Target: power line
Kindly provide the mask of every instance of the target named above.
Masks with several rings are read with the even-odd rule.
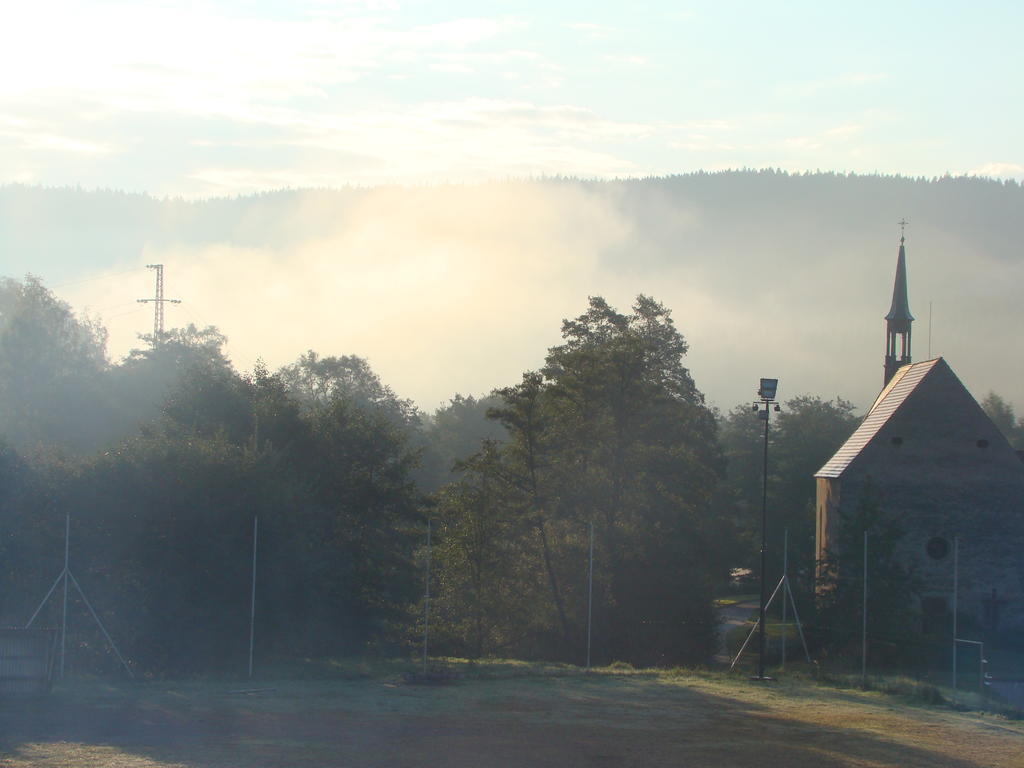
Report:
[[[155,298],[137,299],[138,303],[154,303],[154,331],[153,344],[154,348],[158,347],[164,333],[164,303],[180,304],[181,300],[164,298],[163,264],[149,264],[145,267],[156,270]]]
[[[144,309],[140,307],[135,307],[135,308],[104,317],[103,320],[108,321],[129,315],[136,314]]]
[[[102,273],[94,276],[65,282],[50,286],[52,290],[74,285],[106,279],[135,272],[137,270],[133,269]]]

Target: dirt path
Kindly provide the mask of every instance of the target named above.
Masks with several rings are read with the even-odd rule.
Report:
[[[737,627],[745,624],[751,617],[756,615],[759,609],[759,603],[755,601],[745,601],[738,603],[719,607],[721,620],[719,627],[719,652],[713,657],[717,663],[728,664],[732,661],[727,647],[726,639],[729,632]]]

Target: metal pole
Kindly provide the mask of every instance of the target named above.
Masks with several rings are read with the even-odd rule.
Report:
[[[866,641],[867,635],[867,605],[868,583],[868,534],[866,529],[863,535],[863,584],[862,607],[862,668],[861,673],[862,679],[862,683],[866,683],[866,669],[867,647]]]
[[[66,575],[73,583],[81,598],[117,657],[128,673],[130,678],[134,678],[133,672],[122,655],[97,614],[89,602],[83,590],[77,580],[69,570]]]
[[[983,696],[985,692],[985,667],[986,661],[984,655],[984,644],[979,642],[979,691]]]
[[[68,580],[70,517],[69,512],[66,516],[65,554],[63,574],[64,580],[61,637],[61,649],[60,678],[63,680],[65,672],[65,646],[66,636],[67,614],[68,588],[69,588]]]
[[[805,657],[807,662],[811,664],[811,660],[805,637],[802,630],[802,626],[796,605],[788,579],[785,579],[785,588],[790,600],[794,615],[795,622],[802,645],[805,652]]]
[[[787,622],[787,605],[786,596],[784,592],[782,603],[782,627],[781,650],[781,663],[782,669],[785,669],[786,657],[786,643],[788,631]],[[787,581],[787,589],[788,587],[788,527],[784,529],[784,538],[783,579]]]
[[[955,697],[957,689],[957,647],[956,643],[957,633],[957,617],[958,577],[958,535],[954,539],[954,552],[953,593],[952,608],[953,616],[953,635],[952,684],[953,696]]]
[[[761,542],[760,563],[760,587],[758,659],[757,679],[765,678],[764,672],[765,658],[766,649],[765,620],[766,533],[767,505],[768,453],[769,419],[770,409],[768,401],[764,400],[764,415],[765,421],[763,455],[763,478]]]
[[[254,635],[255,604],[256,586],[257,552],[258,540],[258,515],[254,515],[253,538],[252,575],[251,592],[250,615],[249,649],[248,664],[248,677],[252,679],[253,669]]]
[[[41,610],[65,575],[64,570],[56,579],[51,587],[25,626],[26,629],[30,627],[35,620]]]
[[[736,656],[731,663],[730,667],[730,671],[734,668],[751,640],[758,631],[760,624],[756,622],[747,636]],[[788,584],[784,578],[780,580],[767,601],[766,607],[770,607],[779,591],[784,588],[788,589]],[[793,604],[794,612],[796,612],[795,601]]]
[[[425,591],[424,618],[423,666],[424,675],[427,671],[428,649],[429,623],[430,579],[431,553],[431,522],[428,517],[427,526],[427,555],[426,568]]]
[[[592,601],[593,595],[594,529],[593,521],[590,522],[589,555],[588,596],[587,633],[587,644],[586,669],[589,671],[591,667],[591,648],[592,626]]]

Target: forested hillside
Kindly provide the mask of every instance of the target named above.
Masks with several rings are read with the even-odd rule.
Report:
[[[906,219],[911,310],[915,313],[914,357],[943,354],[978,398],[993,389],[1018,405],[1024,402],[1024,362],[1011,352],[1019,319],[1016,287],[1024,277],[1024,190],[1016,183],[964,177],[931,179],[764,171],[737,171],[615,181],[558,179],[425,187],[279,191],[237,198],[187,201],[101,191],[0,187],[0,249],[6,276],[38,275],[64,299],[99,316],[110,333],[110,352],[121,357],[151,325],[146,307],[133,303],[153,290],[146,263],[166,263],[169,295],[184,301],[167,312],[172,325],[216,326],[229,338],[225,351],[239,367],[250,368],[259,357],[276,369],[311,348],[325,355],[361,354],[401,394],[429,411],[456,393],[483,395],[543,361],[543,350],[556,343],[558,321],[592,294],[624,307],[639,293],[655,295],[671,310],[691,341],[694,376],[712,403],[724,410],[747,397],[759,374],[780,377],[784,393],[840,395],[864,409],[879,387],[881,319],[888,307],[901,219]]]

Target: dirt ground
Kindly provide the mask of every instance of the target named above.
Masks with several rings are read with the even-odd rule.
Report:
[[[78,685],[35,701],[0,700],[0,765],[11,768],[75,768],[79,766],[229,768],[304,766],[452,766],[459,768],[530,766],[711,766],[717,768],[871,766],[975,768],[1024,767],[1024,724],[997,717],[908,705],[879,694],[823,689],[810,683],[751,684],[742,678],[600,674],[460,680],[450,686],[409,686],[397,680],[265,683],[262,689],[242,694],[229,684]]]

